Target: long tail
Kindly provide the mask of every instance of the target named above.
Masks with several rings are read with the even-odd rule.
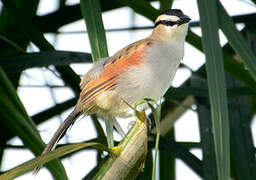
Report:
[[[75,109],[71,112],[71,113],[66,119],[60,126],[57,130],[54,135],[50,141],[47,145],[42,153],[42,155],[47,153],[53,150],[55,150],[54,149],[59,141],[65,134],[68,128],[74,123],[76,119],[80,116],[81,112],[80,112]],[[36,167],[32,173],[36,175],[39,171],[41,167]]]

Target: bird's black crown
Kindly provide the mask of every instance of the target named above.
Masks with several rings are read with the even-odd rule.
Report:
[[[164,15],[163,14],[167,15],[171,15],[175,16],[180,17],[184,16],[183,12],[179,9],[169,9],[167,10],[166,10],[160,13],[160,15]]]
[[[155,23],[155,28],[159,25],[161,24],[167,26],[181,25],[185,23],[187,23],[191,20],[188,16],[184,15],[182,11],[179,9],[169,9],[164,11],[158,16],[162,15],[173,16],[175,16],[179,18],[179,19],[175,21],[167,20],[160,20]]]

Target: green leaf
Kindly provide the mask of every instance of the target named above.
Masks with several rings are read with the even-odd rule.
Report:
[[[150,5],[150,3],[144,0],[115,0],[121,4],[128,6],[134,10],[136,12],[144,16],[154,22],[159,14],[159,11],[155,9],[155,8]]]
[[[32,39],[35,44],[39,47],[41,47],[41,50],[54,50],[54,49],[50,43],[42,36],[41,36],[39,32],[31,22],[30,24],[29,17],[27,17],[26,13],[23,13],[19,8],[18,9],[13,1],[14,0],[2,0],[2,1],[4,5],[11,13],[19,23],[17,24],[21,24],[20,27],[26,35]],[[25,31],[28,29],[29,29],[29,31]]]
[[[33,19],[36,25],[41,31],[42,32],[55,32],[61,27],[70,23],[74,22],[83,18],[81,14],[81,9],[80,4],[77,4],[73,5],[68,5],[51,13],[46,14],[41,16],[37,16]],[[111,1],[111,3],[109,3],[109,1],[104,0],[100,0],[100,4],[102,8],[102,12],[104,12],[124,7],[125,6],[115,1]]]
[[[0,56],[7,56],[11,55],[18,54],[21,52],[24,52],[29,42],[28,38],[25,37],[22,31],[21,31],[16,23],[15,19],[13,18],[12,14],[10,14],[5,6],[3,6],[2,8],[1,6],[0,17],[0,30],[1,38],[0,45],[1,47]],[[20,1],[16,1],[16,5],[24,12],[30,16],[34,16],[38,5],[38,1],[28,0],[18,0]],[[2,123],[0,120],[0,135],[2,143],[5,143],[10,136],[13,136],[13,133],[8,130]],[[15,89],[17,89],[19,82],[21,72],[16,72],[18,73],[9,73],[5,74],[9,77],[9,79]],[[18,50],[8,43],[8,42],[12,42],[14,46],[19,46],[21,50]],[[0,118],[0,119],[4,119],[2,118],[4,117]],[[6,39],[3,41],[1,40]]]
[[[201,97],[207,97],[209,96],[208,89],[207,87],[192,87],[182,86],[184,87],[174,88],[170,88],[166,93],[164,97],[167,98],[171,98],[169,99],[175,98],[186,97],[191,95]],[[248,95],[256,95],[256,92],[246,87],[236,87],[232,88],[228,88],[227,91],[227,95],[231,97],[245,96]]]
[[[18,71],[16,72],[22,71],[29,68],[38,67],[46,67],[50,65],[61,66],[66,66],[72,63],[79,63],[92,62],[90,53],[75,52],[69,51],[43,51],[41,52],[30,53],[22,54],[17,56],[1,57],[0,60],[0,64],[5,71],[6,72],[13,72]]]
[[[81,5],[81,9],[86,25],[89,38],[91,47],[93,60],[95,61],[101,58],[109,56],[108,55],[108,53],[106,40],[105,31],[102,20],[101,13],[100,5],[98,0],[82,0],[80,1]]]
[[[241,59],[245,65],[248,70],[251,74],[254,79],[255,82],[256,80],[256,60],[255,62],[256,57],[253,53],[248,44],[243,37],[241,33],[237,30],[235,25],[232,20],[232,18],[228,15],[226,11],[220,3],[219,2],[217,3],[219,18],[219,24],[221,29],[227,38],[230,44]]]
[[[77,99],[78,98],[72,98],[68,100],[61,103],[57,104],[54,106],[44,110],[30,117],[36,124],[39,124],[55,116],[60,114],[66,110],[76,105]]]
[[[91,115],[91,117],[94,122],[95,128],[97,132],[98,138],[99,140],[100,138],[100,142],[105,144],[107,143],[107,139],[106,138],[105,133],[101,125],[99,120],[96,115]]]
[[[159,152],[159,157],[160,155],[159,161],[160,159],[159,163],[160,167],[159,166],[160,174],[160,179],[176,180],[175,179],[175,158],[169,154],[166,150],[161,149]],[[166,140],[167,139],[169,138],[173,140],[175,139],[174,134],[174,129],[173,129],[165,135]]]
[[[219,42],[218,29],[218,25],[217,8],[216,0],[208,1],[201,0],[197,0],[201,22],[203,45],[206,58],[206,64],[207,76],[209,91],[211,110],[211,116],[213,129],[213,133],[215,146],[216,159],[218,178],[221,179],[230,179],[230,153],[229,130],[229,124],[228,113],[227,100],[225,78],[224,68],[221,49]]]
[[[160,0],[160,11],[167,10],[165,9],[170,9],[172,7],[173,1],[174,0]]]
[[[0,116],[1,116],[0,120],[3,125],[11,132],[15,135],[19,136],[23,142],[25,146],[32,150],[35,155],[39,155],[44,147],[44,143],[43,143],[39,134],[36,127],[27,114],[25,110],[14,89],[8,79],[5,75],[3,71],[0,66],[0,96],[1,94],[0,102]],[[65,171],[63,167],[58,160],[48,166],[54,175],[56,179],[67,179]]]
[[[106,40],[105,31],[102,20],[101,13],[100,5],[98,0],[81,0],[80,2],[81,6],[81,9],[86,25],[91,47],[92,53],[93,61],[95,61],[101,58],[109,56],[108,55],[107,44]],[[113,132],[113,124],[111,119],[108,119],[105,121],[107,134],[107,139],[109,148],[113,147],[114,145]]]
[[[203,172],[202,162],[194,155],[191,153],[184,147],[179,143],[173,141],[168,138],[164,137],[162,137],[160,138],[160,142],[159,144],[160,150],[165,150],[173,156],[180,159],[186,164],[196,173],[201,177],[204,177]]]
[[[211,121],[210,114],[211,113],[209,103],[209,99],[205,97],[201,97],[195,96],[197,108],[199,122],[201,143],[203,155],[203,161],[204,179],[207,180],[214,180],[218,179],[216,166],[216,162],[214,146],[214,140],[212,132],[212,125]],[[193,87],[202,88],[206,88],[207,86],[207,82],[205,81],[201,81],[191,79],[191,86]]]
[[[237,180],[252,180],[256,179],[256,172],[255,151],[251,129],[250,114],[249,115],[248,98],[246,97],[231,97],[228,98],[230,113],[229,112],[230,122],[231,144],[231,150],[232,148],[231,154],[233,162],[232,164],[233,170]],[[227,76],[227,86],[233,88],[242,86],[240,82],[231,77]]]
[[[67,145],[56,149],[56,150],[50,152],[33,159],[22,164],[16,167],[1,175],[0,174],[0,179],[3,180],[10,180],[32,170],[36,167],[41,166],[41,165],[51,161],[54,159],[58,158],[70,153],[77,151],[81,149],[88,148],[94,148],[102,150],[107,150],[107,147],[99,143],[77,143],[75,144]]]
[[[249,14],[236,15],[231,17],[235,23],[243,23],[247,25],[251,25],[255,24],[255,20],[256,14],[254,13],[247,13]],[[198,27],[200,25],[199,21],[195,21],[190,23],[190,27]]]
[[[227,52],[223,49],[223,57],[225,70],[245,84],[245,85],[253,90],[256,90],[256,84],[254,80],[248,72],[241,64],[238,64],[236,60]],[[202,42],[201,38],[193,32],[189,31],[187,38],[187,41],[196,48],[201,51],[203,51]]]
[[[28,17],[17,8],[12,0],[4,0],[2,1],[4,5],[4,6],[8,8],[8,10],[14,17],[18,23],[17,23],[24,33],[36,46],[40,48],[40,50],[54,50],[54,47],[45,39],[43,35],[35,26],[31,21],[32,20]],[[75,94],[79,94],[80,90],[79,84],[80,80],[80,78],[70,67],[66,66],[67,67],[56,67],[56,71],[60,72],[62,79],[77,93]]]
[[[256,0],[250,0],[255,4],[256,4]]]

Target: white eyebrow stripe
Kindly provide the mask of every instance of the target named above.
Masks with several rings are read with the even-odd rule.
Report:
[[[167,15],[163,14],[164,15],[161,15],[157,18],[155,22],[162,21],[160,20],[164,21],[163,20],[175,22],[179,20],[180,18],[176,16],[171,15]]]

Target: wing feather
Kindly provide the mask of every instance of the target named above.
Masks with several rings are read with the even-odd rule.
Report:
[[[145,60],[144,58],[145,48],[149,43],[146,41],[140,41],[128,46],[117,53],[113,57],[106,58],[95,64],[93,68],[87,73],[81,83],[81,87],[82,89],[78,103],[83,110],[88,111],[88,107],[93,106],[93,100],[104,91],[114,90],[118,85],[118,80],[121,74],[126,71],[131,67],[138,66]]]
[[[82,104],[88,104],[99,94],[104,91],[109,90],[113,90],[117,83],[117,76],[114,76],[102,82],[99,80],[93,80],[88,83],[82,91],[80,95],[80,99],[79,99]]]

